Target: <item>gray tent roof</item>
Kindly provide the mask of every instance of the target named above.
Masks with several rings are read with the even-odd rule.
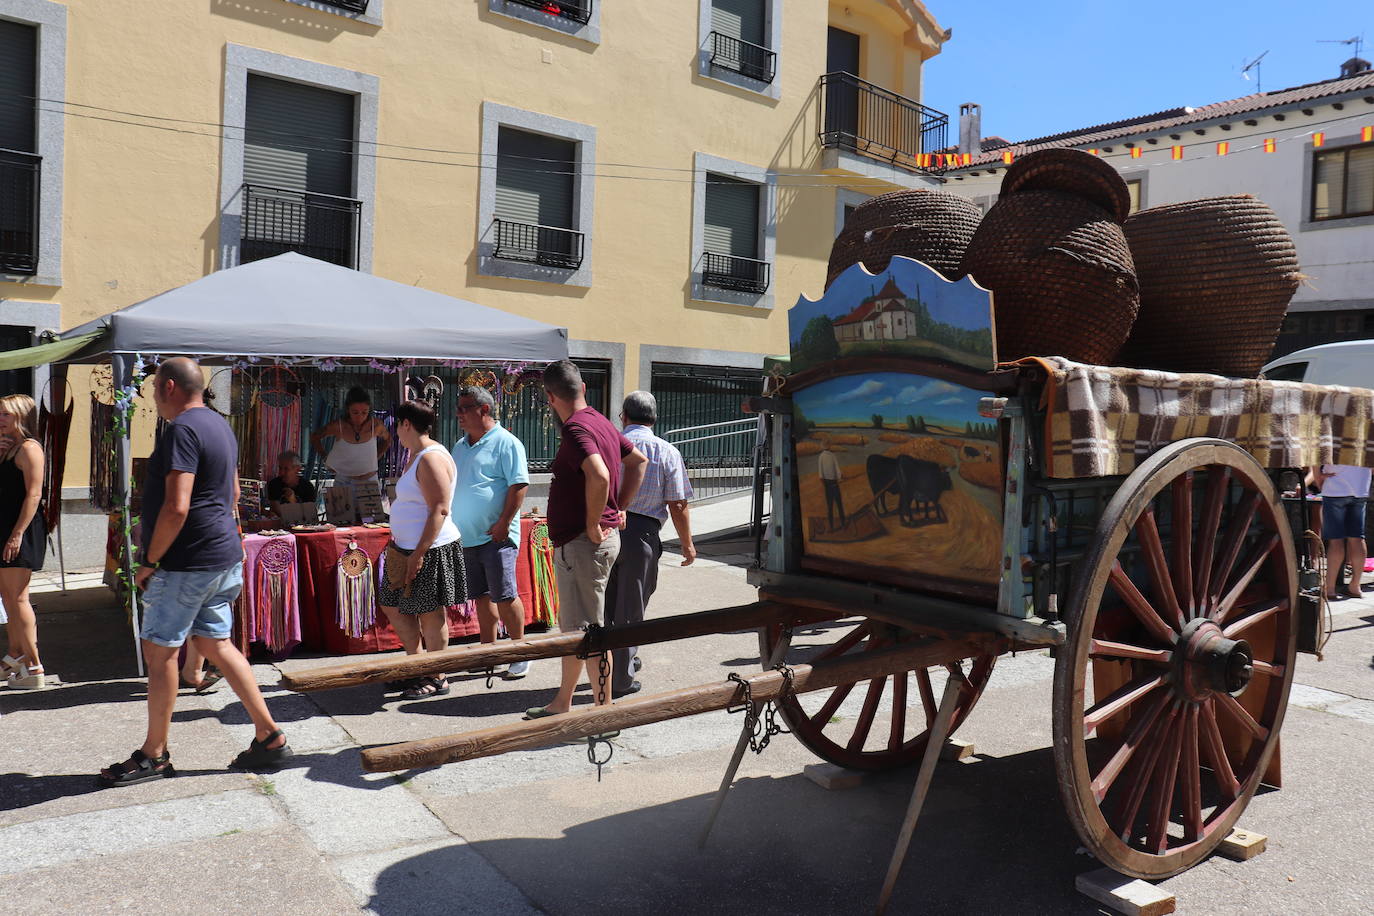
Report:
[[[104,334],[73,361],[80,361],[111,352],[235,357],[252,356],[355,357],[385,359],[458,359],[552,361],[568,356],[566,329],[324,262],[292,252],[220,271],[62,333],[63,340],[104,329]]]

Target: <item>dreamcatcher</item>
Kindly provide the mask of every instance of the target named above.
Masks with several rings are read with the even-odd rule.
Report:
[[[252,577],[253,603],[253,632],[250,638],[263,643],[274,653],[279,653],[300,641],[298,602],[296,587],[296,552],[294,539],[285,537],[272,537],[258,551]]]
[[[558,619],[558,595],[554,573],[554,551],[548,528],[547,522],[541,521],[534,524],[531,534],[531,546],[533,550],[533,560],[535,593],[533,596],[535,616],[552,626]]]
[[[413,400],[425,403],[432,409],[438,412],[445,385],[438,375],[431,375],[423,379],[413,375],[406,382],[406,400]]]
[[[239,445],[238,466],[238,476],[247,478],[258,479],[258,470],[255,466],[257,455],[258,426],[255,408],[258,386],[256,377],[248,371],[225,367],[215,371],[211,377],[209,389],[216,392],[216,396],[207,405],[226,418]]]
[[[116,450],[112,441],[114,433],[116,408],[114,403],[113,374],[110,365],[97,365],[91,372],[91,420],[89,429],[90,443],[90,480],[89,501],[94,508],[107,513],[113,509],[116,478],[115,468],[117,459]]]
[[[260,479],[268,479],[273,473],[278,457],[282,452],[296,449],[301,439],[301,410],[300,379],[287,367],[268,367],[260,375],[257,399],[257,423],[258,435],[256,445],[257,464]]]
[[[44,490],[44,520],[50,536],[57,530],[61,515],[61,493],[65,469],[67,446],[74,409],[74,400],[69,391],[67,381],[63,378],[50,378],[40,400],[40,440],[46,456]]]
[[[350,540],[337,563],[337,594],[336,621],[340,629],[354,638],[359,638],[375,624],[376,614],[373,565],[369,555],[357,545],[356,541]]]

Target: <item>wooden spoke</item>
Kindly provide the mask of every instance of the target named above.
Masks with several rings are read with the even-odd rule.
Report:
[[[1219,527],[1225,494],[1230,482],[1230,467],[1224,468],[1211,467],[1207,476],[1207,485],[1202,515],[1195,533],[1195,540],[1197,553],[1193,565],[1195,579],[1193,592],[1199,607],[1199,613],[1205,614],[1209,611],[1210,579],[1216,535]]]
[[[850,751],[861,751],[871,729],[877,709],[887,681],[887,675],[869,680],[869,685],[861,711],[853,733],[847,745]]]
[[[933,689],[928,669],[923,668],[916,670],[917,683],[925,714],[927,726],[933,722],[937,713],[937,708],[933,693]]]
[[[1276,533],[1256,546],[1248,558],[1240,576],[1229,592],[1216,603],[1209,616],[1219,624],[1223,623],[1238,600],[1254,579],[1268,559],[1269,555],[1281,544],[1280,536]]]
[[[1277,678],[1282,678],[1286,670],[1286,666],[1263,661],[1256,660],[1252,662],[1252,667],[1254,672]]]
[[[894,751],[899,750],[904,741],[907,697],[908,676],[906,672],[899,672],[893,676],[893,696],[888,751]]]
[[[818,654],[813,661],[817,661],[842,655],[870,634],[871,623],[866,621],[856,627],[841,639]]]
[[[1235,639],[1255,624],[1286,610],[1289,605],[1287,598],[1276,602],[1270,602],[1246,616],[1239,618],[1223,628],[1223,635],[1231,639]]]
[[[1192,705],[1185,714],[1183,733],[1182,755],[1179,766],[1179,774],[1182,781],[1182,804],[1184,835],[1185,842],[1193,842],[1202,835],[1202,819],[1199,746],[1199,709]]]
[[[1147,826],[1146,849],[1157,855],[1164,853],[1167,847],[1170,818],[1184,731],[1184,716],[1176,716],[1172,722],[1160,763],[1152,780],[1152,805]]]
[[[1198,614],[1193,588],[1192,551],[1192,502],[1194,475],[1192,471],[1187,471],[1172,483],[1172,530],[1173,556],[1175,575],[1174,579],[1178,593],[1178,600],[1189,620]]]
[[[1222,740],[1212,701],[1208,700],[1199,707],[1199,713],[1202,736],[1202,748],[1219,786],[1228,799],[1235,799],[1240,795],[1241,787],[1234,774]]]
[[[1126,605],[1151,634],[1166,644],[1173,644],[1176,635],[1149,603],[1131,581],[1118,561],[1114,565],[1110,573],[1109,580]]]
[[[835,688],[831,694],[818,712],[810,717],[811,721],[823,729],[858,682],[851,682]]]
[[[1156,606],[1163,608],[1168,623],[1181,629],[1185,621],[1184,612],[1180,607],[1159,533],[1153,508],[1147,507],[1134,526],[1151,582]]]
[[[1137,646],[1123,643],[1093,638],[1090,644],[1090,656],[1094,658],[1117,658],[1142,660],[1166,665],[1172,662],[1172,650]]]
[[[1091,785],[1096,801],[1101,803],[1115,781],[1139,747],[1145,735],[1154,724],[1170,699],[1169,693],[1160,691],[1131,722],[1121,745],[1093,780]]]
[[[1245,541],[1245,536],[1253,523],[1259,504],[1259,493],[1252,491],[1247,491],[1235,508],[1225,538],[1223,539],[1216,566],[1212,573],[1210,581],[1214,590],[1219,592],[1230,579],[1232,571]],[[1207,596],[1216,599],[1217,595]]]
[[[948,677],[954,680],[958,683],[961,692],[966,692],[974,689],[972,685],[964,674],[961,662],[944,666],[948,673]]]
[[[1164,683],[1164,677],[1160,675],[1140,677],[1124,685],[1086,711],[1084,715],[1083,733],[1086,738],[1102,723],[1106,721]]]
[[[1159,757],[1166,743],[1174,719],[1178,714],[1178,704],[1172,704],[1166,716],[1153,729],[1147,742],[1147,749],[1136,770],[1136,778],[1118,806],[1115,822],[1115,831],[1122,841],[1129,843],[1134,831],[1134,823],[1151,781],[1150,776],[1154,771]]]
[[[1269,729],[1257,722],[1245,708],[1234,697],[1226,693],[1217,693],[1215,697],[1218,708],[1225,710],[1257,739],[1263,741],[1268,737]]]

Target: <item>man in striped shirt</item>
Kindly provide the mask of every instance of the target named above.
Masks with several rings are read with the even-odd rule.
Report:
[[[690,529],[688,502],[693,493],[682,457],[677,448],[652,432],[657,418],[655,397],[647,391],[633,391],[625,398],[620,418],[624,434],[647,459],[644,478],[636,496],[626,508],[625,527],[621,534],[621,549],[608,581],[605,604],[606,626],[643,621],[648,602],[657,587],[657,566],[663,552],[659,530],[670,515],[681,545],[683,567],[691,564],[696,556]],[[613,650],[612,693],[613,699],[638,692],[642,686],[633,676],[641,667],[636,647]]]

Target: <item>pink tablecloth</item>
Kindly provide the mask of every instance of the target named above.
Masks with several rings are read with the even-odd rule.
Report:
[[[241,609],[247,641],[263,644],[272,654],[283,657],[302,641],[298,594],[298,566],[296,537],[290,534],[270,536],[249,533],[243,540],[245,556]]]

